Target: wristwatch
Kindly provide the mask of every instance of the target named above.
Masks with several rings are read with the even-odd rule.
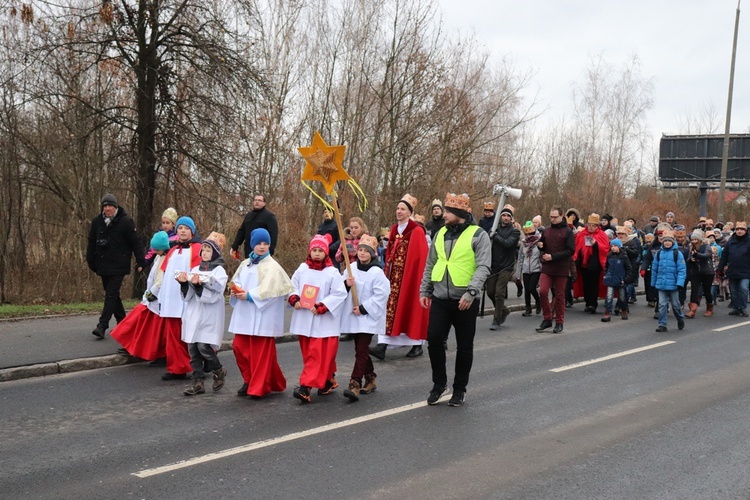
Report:
[[[469,289],[468,292],[472,297],[475,297],[477,294],[477,290],[475,289]]]

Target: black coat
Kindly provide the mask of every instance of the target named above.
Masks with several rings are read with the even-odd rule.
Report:
[[[250,211],[245,217],[242,224],[238,230],[234,241],[231,248],[238,251],[240,244],[244,244],[244,252],[245,258],[249,257],[252,248],[250,244],[250,237],[253,230],[259,228],[265,228],[269,233],[271,239],[269,252],[273,256],[278,240],[278,224],[275,215],[265,207],[261,208],[263,209]]]
[[[520,231],[511,224],[504,226],[499,223],[495,235],[491,238],[492,244],[492,258],[491,273],[497,273],[506,269],[512,269],[515,265],[518,254],[518,245],[520,238]]]
[[[131,218],[121,206],[108,226],[101,213],[92,220],[88,241],[86,258],[88,267],[98,275],[103,276],[125,275],[130,273],[131,267],[131,254],[134,254],[139,266],[145,266],[143,246],[139,241],[135,231],[135,224]]]

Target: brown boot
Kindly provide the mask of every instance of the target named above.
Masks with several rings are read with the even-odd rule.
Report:
[[[213,371],[213,382],[212,387],[213,391],[217,391],[221,389],[225,385],[225,381],[227,373],[226,368],[222,366],[218,369]]]
[[[367,376],[366,374],[365,379],[365,385],[358,391],[362,394],[369,394],[375,391],[377,387],[376,380],[376,375]]]
[[[696,303],[690,302],[689,305],[689,310],[685,315],[686,318],[694,318],[695,315],[698,308],[698,304]]]
[[[622,310],[621,313],[621,319],[624,320],[628,320],[629,318],[629,310]]]
[[[193,385],[189,388],[183,391],[186,396],[192,396],[205,393],[204,381],[200,379],[193,379]]]
[[[706,307],[706,311],[704,315],[705,317],[709,317],[713,316],[713,304],[707,304]]]
[[[359,400],[360,386],[360,382],[356,380],[352,379],[349,384],[348,388],[343,392],[344,397],[345,397],[351,401],[354,402]]]

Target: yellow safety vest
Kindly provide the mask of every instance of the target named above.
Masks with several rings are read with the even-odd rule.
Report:
[[[472,240],[477,230],[482,230],[479,226],[473,225],[469,225],[462,233],[456,241],[451,252],[450,258],[446,258],[445,245],[444,236],[447,230],[445,226],[439,230],[434,243],[437,256],[437,260],[432,268],[431,277],[431,281],[435,282],[439,282],[443,279],[446,269],[448,269],[453,284],[458,287],[467,287],[476,269],[476,261],[474,251],[472,247]]]

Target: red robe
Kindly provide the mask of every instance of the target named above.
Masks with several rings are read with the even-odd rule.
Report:
[[[392,225],[389,235],[389,241],[385,257],[385,273],[391,284],[391,288],[386,311],[386,325],[385,334],[391,336],[398,336],[402,333],[406,333],[408,337],[414,340],[425,340],[427,336],[427,329],[429,317],[429,309],[423,309],[419,303],[419,291],[429,250],[424,230],[419,224],[410,219],[403,233],[399,236],[398,229],[398,224]]]
[[[598,298],[606,298],[607,286],[603,284],[604,271],[606,264],[607,256],[609,252],[610,242],[609,238],[601,228],[597,228],[595,232],[591,233],[586,229],[579,231],[575,236],[575,251],[573,257],[577,267],[577,274],[579,278],[574,282],[573,293],[575,297],[583,297],[583,280],[580,279],[581,273],[581,263],[585,266],[590,258],[598,258],[601,268],[601,273],[598,294]],[[591,236],[597,242],[597,255],[593,255],[591,246],[585,246],[585,240],[586,236]]]

